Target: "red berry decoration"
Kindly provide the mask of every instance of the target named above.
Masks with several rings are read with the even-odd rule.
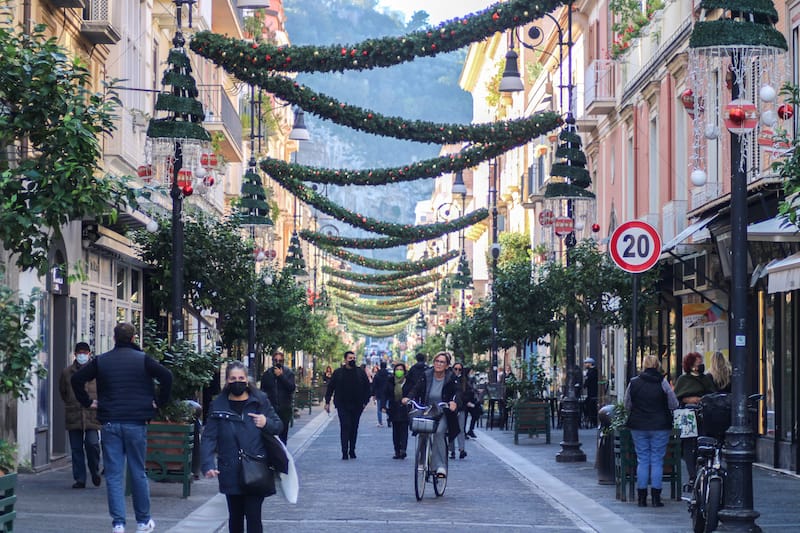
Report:
[[[193,187],[190,185],[186,185],[181,188],[183,195],[187,197],[192,195],[194,191],[193,192]]]
[[[594,223],[591,228],[592,230],[592,232],[596,233],[600,231],[600,226],[598,223]]]
[[[347,54],[347,50],[344,48],[341,49],[341,54],[342,56],[346,56]]]
[[[779,117],[783,120],[787,120],[793,117],[794,110],[792,104],[783,104],[778,108],[777,112]]]
[[[267,54],[265,57],[265,61],[271,61],[271,55]]]

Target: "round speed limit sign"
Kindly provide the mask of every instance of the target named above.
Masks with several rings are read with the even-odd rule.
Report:
[[[632,273],[639,273],[647,271],[657,263],[661,250],[661,239],[656,229],[644,222],[638,221],[629,221],[619,226],[613,233],[610,239],[609,250],[612,259],[622,270]]]

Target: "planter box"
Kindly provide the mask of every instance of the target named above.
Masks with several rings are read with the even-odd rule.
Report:
[[[4,531],[9,532],[13,531],[13,525],[16,515],[14,508],[17,497],[15,492],[17,481],[17,474],[13,473],[0,476],[0,531]]]
[[[514,423],[514,441],[517,445],[519,433],[526,434],[530,437],[544,435],[546,443],[550,445],[550,427],[551,423],[550,419],[549,404],[543,401],[531,401],[527,402],[519,402],[513,407]]]
[[[633,500],[636,481],[636,474],[638,463],[630,429],[624,428],[614,432],[614,468],[616,491],[616,498],[622,501]],[[669,441],[664,459],[662,481],[670,483],[670,497],[674,500],[679,500],[681,496],[681,440],[674,430]]]
[[[187,498],[190,494],[190,490],[192,478],[192,456],[194,445],[194,423],[182,423],[152,422],[148,427],[146,462],[146,472],[148,477],[155,481],[166,481],[183,483],[183,497]]]

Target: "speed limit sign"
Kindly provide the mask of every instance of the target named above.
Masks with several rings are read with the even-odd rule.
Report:
[[[647,271],[657,263],[661,250],[661,240],[657,230],[647,223],[640,221],[629,221],[619,226],[613,233],[610,239],[609,251],[613,260],[622,270],[632,273],[639,273]]]

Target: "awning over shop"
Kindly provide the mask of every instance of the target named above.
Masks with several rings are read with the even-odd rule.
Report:
[[[800,252],[789,256],[766,267],[769,278],[768,283],[768,293],[785,292],[789,292],[795,290],[800,289]]]
[[[800,231],[797,226],[793,224],[785,216],[778,216],[760,222],[748,225],[747,230],[747,237],[749,241],[788,242],[800,242]]]
[[[716,214],[698,221],[688,226],[674,237],[674,238],[662,245],[661,253],[662,255],[669,252],[698,232],[702,230],[716,218],[718,214]]]

